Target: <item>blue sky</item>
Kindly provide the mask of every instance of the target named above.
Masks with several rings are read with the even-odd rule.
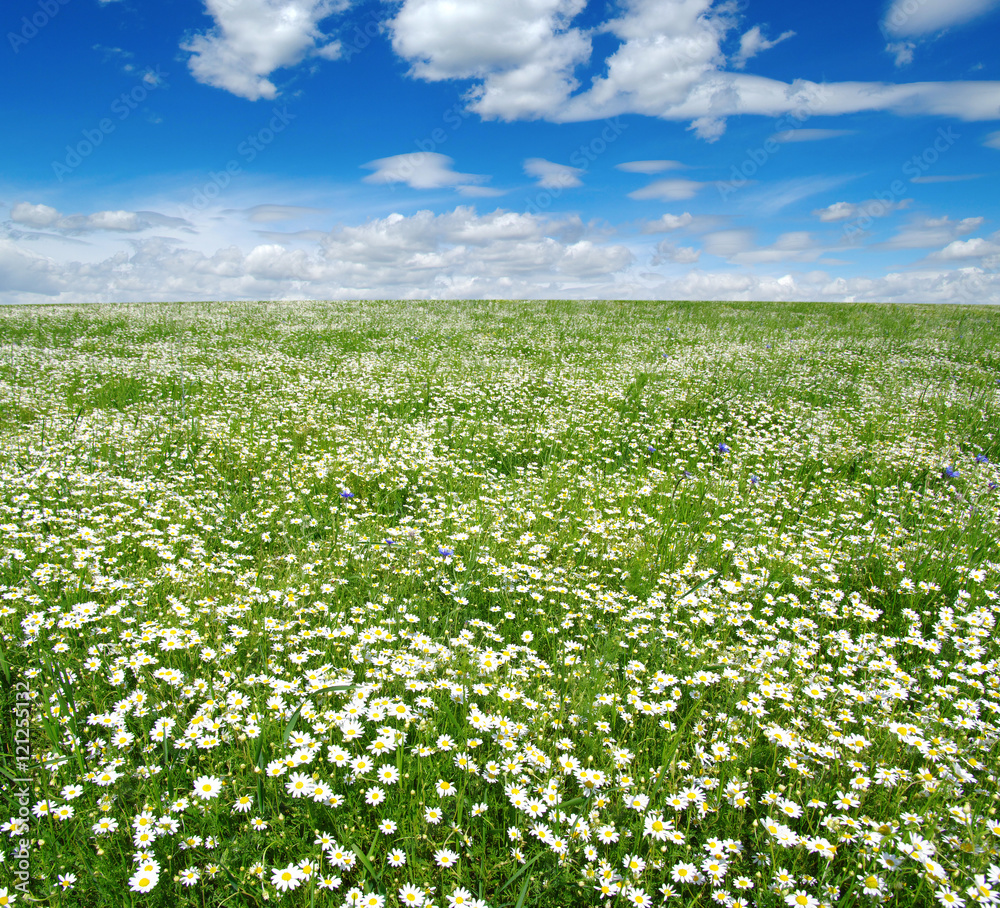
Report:
[[[484,297],[607,297],[1000,302],[1000,0],[900,0],[807,5],[761,0],[265,0],[12,0],[4,6],[0,61],[4,126],[0,162],[0,303],[186,299]]]

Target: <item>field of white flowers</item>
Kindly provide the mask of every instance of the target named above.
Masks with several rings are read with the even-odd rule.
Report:
[[[976,906],[1000,903],[998,580],[1000,569],[1000,318],[994,309],[833,305],[610,302],[254,303],[0,309],[0,905],[120,906],[609,906]]]

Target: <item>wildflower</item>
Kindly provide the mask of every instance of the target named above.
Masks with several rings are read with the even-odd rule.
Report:
[[[819,904],[818,900],[806,891],[800,889],[786,896],[785,899],[786,904],[795,908],[818,908]]]
[[[301,773],[292,773],[288,781],[285,786],[287,792],[294,798],[298,798],[311,795],[314,785],[312,778]]]
[[[439,809],[431,807],[427,807],[424,816],[426,822],[433,825],[436,825],[441,822],[443,815]]]
[[[199,881],[200,877],[200,871],[196,868],[190,868],[180,872],[180,880],[183,886],[190,887]]]
[[[723,442],[720,442],[717,446],[718,452],[724,455],[730,453],[731,449],[730,446]]]
[[[413,908],[419,908],[425,903],[425,897],[422,890],[419,889],[411,884],[406,884],[399,889],[399,900],[402,905],[407,906],[413,906]]]
[[[394,820],[384,819],[378,824],[379,831],[386,835],[391,835],[396,831],[397,825]]]
[[[455,866],[459,858],[458,854],[448,849],[443,848],[436,850],[434,856],[435,862],[439,867],[448,868]]]
[[[283,868],[276,868],[272,871],[271,880],[272,885],[280,892],[297,889],[300,886],[304,878],[304,876],[299,868],[294,864],[290,864]]]
[[[884,883],[880,877],[873,874],[865,876],[860,876],[857,878],[861,881],[864,894],[870,896],[879,895],[883,891]]]
[[[634,908],[650,908],[653,903],[651,898],[643,889],[635,887],[626,887],[625,894],[625,901],[627,905],[634,906]]]
[[[436,783],[435,789],[439,797],[446,797],[455,795],[457,790],[450,782],[445,780],[440,780]]]
[[[670,827],[661,814],[648,814],[645,819],[644,828],[644,835],[652,838],[657,841],[662,841],[666,839],[670,830]]]
[[[0,887],[0,908],[4,908],[6,906],[12,905],[17,901],[17,896],[13,894],[9,894],[7,887]]]
[[[700,878],[700,874],[697,868],[694,864],[685,862],[680,862],[673,867],[671,875],[674,882],[681,883],[692,883],[697,882]]]
[[[251,796],[243,795],[234,803],[232,810],[235,813],[246,813],[253,807],[253,800]]]
[[[378,787],[373,786],[367,790],[365,799],[368,804],[372,806],[376,806],[384,801],[386,796],[384,790]]]
[[[935,896],[940,903],[947,908],[962,908],[965,904],[965,900],[948,887],[936,891]]]
[[[449,896],[447,896],[449,908],[468,908],[473,897],[471,893],[466,889],[459,887],[452,892]]]
[[[58,875],[57,880],[60,886],[63,891],[71,890],[78,879],[73,872],[65,875]]]
[[[396,848],[389,852],[387,860],[391,867],[396,868],[403,866],[406,862],[406,854],[400,849]]]
[[[250,820],[250,826],[252,830],[259,832],[265,832],[268,828],[268,824],[261,818],[255,817]]]
[[[135,892],[144,893],[151,891],[156,885],[159,879],[158,874],[149,872],[144,870],[139,870],[130,877],[128,882],[130,890]]]
[[[211,776],[200,776],[194,782],[194,796],[202,800],[209,800],[217,796],[222,787],[222,782],[219,778]]]

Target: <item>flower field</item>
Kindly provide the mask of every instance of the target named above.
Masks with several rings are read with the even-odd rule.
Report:
[[[426,302],[158,304],[0,309],[0,773],[0,904],[91,906],[591,906],[972,906],[1000,904],[1000,650],[996,641],[1000,568],[1000,318],[992,309],[738,303]]]

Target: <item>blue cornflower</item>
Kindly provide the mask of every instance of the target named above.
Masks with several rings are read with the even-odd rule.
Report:
[[[730,453],[731,449],[726,443],[720,442],[717,447],[720,454],[725,454]]]
[[[646,445],[646,449],[649,454],[652,454],[656,452],[656,448],[651,445]]]
[[[975,459],[976,463],[988,464],[990,462],[988,456],[984,454],[978,454]]]
[[[950,466],[944,468],[944,475],[948,478],[955,478],[959,476],[960,472],[956,469]]]
[[[759,477],[752,473],[749,478],[750,483],[754,485],[758,484],[760,481]]]
[[[440,546],[438,546],[438,551],[441,556],[445,558],[449,558],[454,554],[453,549]]]
[[[355,497],[351,491],[347,490],[342,490],[340,493],[340,497],[344,499],[351,499]]]

